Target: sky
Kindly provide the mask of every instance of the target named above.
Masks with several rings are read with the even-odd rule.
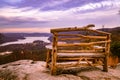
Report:
[[[100,28],[104,25],[105,28],[112,28],[120,26],[120,0],[0,0],[0,33],[11,32],[49,32],[51,28],[59,28],[72,27],[76,27],[74,26],[81,27],[89,24],[93,24],[97,25],[95,27],[96,29]]]

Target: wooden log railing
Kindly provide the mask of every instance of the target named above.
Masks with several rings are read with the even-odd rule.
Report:
[[[110,36],[111,34],[109,33],[97,30],[90,29],[88,28],[95,25],[89,25],[79,28],[76,27],[72,28],[67,28],[51,29],[51,33],[53,33],[53,41],[52,48],[48,48],[48,51],[51,51],[47,53],[47,57],[46,64],[47,68],[49,66],[51,70],[51,74],[56,74],[58,68],[60,67],[66,67],[65,65],[63,66],[62,66],[63,63],[66,64],[66,63],[63,62],[62,64],[61,63],[60,65],[61,61],[78,61],[74,64],[71,63],[66,65],[69,66],[69,67],[83,65],[83,66],[87,64],[87,65],[92,66],[94,66],[98,64],[103,66],[103,70],[106,71],[108,71],[108,62],[107,64],[108,57],[110,50],[110,41],[111,43]],[[71,31],[76,31],[76,33],[71,33]],[[83,34],[81,33],[85,31],[85,34]],[[64,41],[65,42],[60,42],[60,41]],[[84,62],[85,64],[81,63]],[[60,63],[59,62],[60,59]],[[90,33],[92,34],[89,34]]]

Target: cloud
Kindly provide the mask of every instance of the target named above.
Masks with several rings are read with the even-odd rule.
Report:
[[[59,5],[64,4],[71,1],[72,0],[51,0],[49,1],[44,4],[43,4],[42,8],[47,7],[54,7]]]
[[[3,1],[11,4],[19,3],[23,1],[24,0],[5,0]]]
[[[94,10],[104,7],[102,8],[107,8],[107,9],[111,7],[113,8],[116,7],[120,7],[120,1],[116,0],[112,1],[113,0],[109,1],[104,1],[97,3],[90,3],[82,6],[71,8],[67,10],[59,10],[47,11],[43,11],[39,10],[42,8],[37,8],[35,9],[30,7],[18,8],[9,6],[1,8],[0,9],[0,16],[10,18],[18,17],[25,20],[25,19],[32,18],[31,20],[33,19],[37,21],[53,21],[58,20],[58,19],[67,15],[75,16],[73,15],[75,14],[76,16],[76,13],[84,11],[87,11],[87,13],[92,12],[89,10]],[[50,5],[50,2],[48,6],[54,6],[68,1],[70,0],[62,0],[61,2],[57,1],[59,2],[53,2],[55,3]],[[79,13],[82,14],[84,13]]]
[[[37,21],[31,18],[24,19],[20,19],[16,17],[11,19],[11,18],[0,17],[0,24],[1,26],[8,25],[18,25],[16,26],[25,24],[29,23],[30,24],[44,24],[49,22],[46,21]]]
[[[42,4],[42,6],[40,7],[42,11],[47,11],[47,10],[57,10],[59,8],[59,10],[61,10],[64,9],[65,6],[64,7],[62,7],[64,4],[67,5],[68,2],[71,2],[72,0],[48,0],[48,1]],[[63,5],[61,6],[61,5]],[[61,6],[61,7],[60,6]]]
[[[103,1],[95,3],[89,3],[85,5],[73,8],[72,8],[67,11],[72,12],[80,12],[85,11],[90,12],[90,10],[94,11],[92,10],[98,10],[102,8],[103,10],[106,9],[116,8],[120,8],[120,0],[112,0],[110,1]]]
[[[118,16],[116,16],[120,7],[120,0],[109,0],[97,2],[91,3],[93,2],[88,2],[90,3],[82,5],[75,7],[70,8],[63,10],[52,10],[46,11],[48,10],[43,11],[42,9],[46,7],[55,7],[64,4],[68,5],[67,4],[67,3],[73,1],[71,0],[50,0],[48,4],[48,1],[45,6],[45,4],[42,5],[42,7],[35,8],[28,6],[30,7],[21,7],[21,8],[13,6],[5,6],[1,8],[0,9],[0,25],[16,25],[18,24],[22,26],[24,25],[29,26],[40,26],[44,27],[59,26],[71,26],[83,24],[94,23],[102,24],[106,22],[110,24],[111,24],[115,22],[110,23],[110,20],[108,19],[113,19],[116,20],[117,18],[119,22]],[[107,20],[104,22],[102,22],[102,18],[103,19]],[[118,22],[115,23],[118,24]],[[21,30],[23,29],[18,29]],[[112,18],[113,17],[115,18]]]
[[[15,17],[19,17],[20,19],[24,19],[24,20],[29,18],[33,18],[31,20],[33,19],[37,21],[49,21],[56,20],[60,14],[57,14],[62,11],[47,11],[43,12],[38,9],[29,9],[29,7],[23,8],[9,7],[3,7],[5,8],[1,8],[0,11],[1,12],[0,15],[2,17],[11,18],[11,19]]]

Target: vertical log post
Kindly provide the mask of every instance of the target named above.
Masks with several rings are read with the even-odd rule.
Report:
[[[52,58],[51,69],[51,73],[52,75],[56,75],[56,64],[57,52],[57,33],[53,33],[54,37],[53,35],[53,46],[52,44],[53,48],[52,53]]]
[[[104,64],[103,67],[103,71],[108,72],[108,58],[110,51],[110,42],[107,42],[106,45],[105,53],[105,57],[103,63]],[[107,41],[111,40],[110,39],[110,34],[108,34],[107,37]]]
[[[47,53],[46,64],[46,68],[50,68],[49,67],[48,63],[49,64],[51,60],[51,50],[49,49],[47,49]]]

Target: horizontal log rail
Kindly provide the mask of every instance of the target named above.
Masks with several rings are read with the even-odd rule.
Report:
[[[107,37],[106,36],[85,36],[85,35],[81,35],[81,34],[58,34],[57,36],[71,36],[71,37],[74,36],[74,37],[79,37],[80,38],[82,37],[82,38],[88,38],[88,39],[107,39]],[[67,39],[67,38],[63,38],[63,37],[62,38],[57,38],[62,40],[62,38],[64,39]],[[78,39],[78,38],[75,38]],[[69,38],[68,39],[69,39]],[[74,39],[74,38],[73,38]]]
[[[60,57],[64,57],[62,58],[67,57],[72,57],[70,58],[79,57],[92,57],[90,58],[95,57],[105,57],[105,53],[58,53],[57,56]]]
[[[82,40],[82,38],[59,38],[57,39],[62,41],[71,40],[75,40],[73,41],[78,40]]]
[[[89,24],[89,25],[81,27],[81,28],[76,27],[72,27],[71,29],[71,27],[67,28],[63,28],[51,29],[51,33],[56,32],[69,31],[73,30],[71,31],[82,30],[80,29],[84,30],[88,29],[90,27],[95,27],[95,25],[93,24]]]
[[[65,43],[63,44],[59,44],[56,46],[61,47],[65,47],[69,46],[67,47],[72,46],[89,46],[93,44],[91,43],[77,43],[73,44],[71,43],[67,44]]]
[[[51,33],[58,32],[64,32],[77,31],[87,31],[85,30],[97,33],[102,34],[110,35],[111,33],[101,31],[97,30],[92,30],[94,29],[85,28],[88,26],[83,26],[85,27],[78,27],[80,28],[76,27],[70,28],[72,27],[67,28],[63,28],[51,29]]]
[[[57,68],[61,68],[66,69],[69,67],[79,67],[92,66],[99,66],[101,64],[95,63],[91,65],[87,64],[88,63],[84,61],[82,62],[81,60],[81,63],[72,62],[70,63],[58,63],[57,66],[58,64]],[[91,63],[90,61],[89,63]]]
[[[110,41],[112,40],[107,40],[105,41],[100,41],[96,42],[92,42],[90,43],[94,45],[97,44],[108,43],[112,42]]]
[[[101,41],[95,42],[83,43],[73,43],[75,44],[71,43],[66,43],[60,44],[62,43],[56,45],[59,47],[63,47],[67,46],[65,47],[70,46],[89,46],[93,45],[98,44],[108,43],[112,41],[110,40],[106,40],[108,41]]]
[[[70,61],[77,61],[75,60],[79,61],[77,60],[84,61],[84,58],[78,57],[74,57],[70,58],[72,57],[67,57],[63,58],[62,56],[62,58],[58,57],[57,60],[60,61],[67,61],[65,62]],[[91,60],[98,59],[100,58],[98,57],[94,58],[96,57],[87,57],[87,59],[93,61]]]
[[[87,53],[89,52],[90,53],[95,53],[97,51],[93,50],[58,50],[58,53],[63,53],[61,52],[66,53],[84,53],[82,52]]]

